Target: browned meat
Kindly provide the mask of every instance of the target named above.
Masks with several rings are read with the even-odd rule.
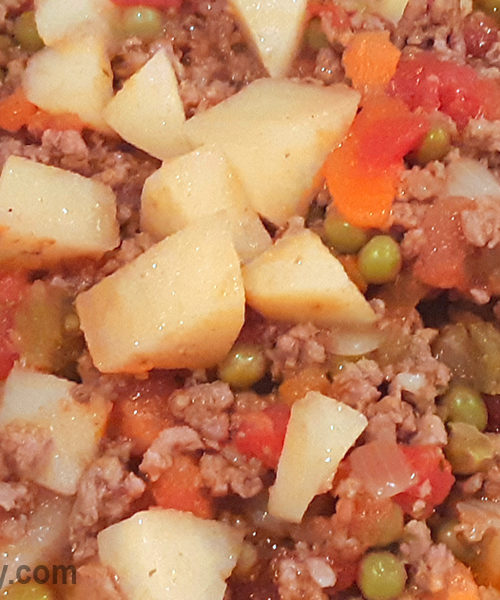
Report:
[[[145,489],[145,485],[143,481],[127,469],[123,463],[113,452],[100,457],[89,467],[80,480],[74,505],[70,517],[70,541],[75,560],[81,561],[94,555],[96,550],[96,535],[99,530],[129,515],[136,500],[141,497]]]

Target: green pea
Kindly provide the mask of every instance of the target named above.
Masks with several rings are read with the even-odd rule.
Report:
[[[309,22],[306,29],[305,34],[305,40],[308,46],[313,50],[317,51],[323,48],[328,46],[328,40],[322,28],[321,19],[320,17],[313,17]]]
[[[259,381],[265,375],[267,368],[267,360],[261,347],[254,344],[237,343],[218,367],[218,375],[221,380],[226,382],[232,387],[238,389],[245,389],[250,387]]]
[[[488,420],[488,413],[486,405],[480,394],[472,388],[463,384],[454,384],[449,389],[442,399],[440,410],[445,421],[459,422],[466,423],[475,426],[478,430],[482,431],[486,428]]]
[[[122,28],[125,36],[136,36],[144,40],[153,39],[161,34],[163,26],[162,17],[162,13],[156,9],[144,6],[134,6],[124,10],[122,17]]]
[[[496,17],[497,19],[500,18],[500,0],[475,0],[474,5],[476,9],[484,11],[486,13]]]
[[[361,561],[357,580],[358,586],[366,600],[391,600],[399,597],[404,590],[407,576],[403,563],[397,557],[391,553],[386,551],[368,553]]]
[[[23,49],[31,52],[35,52],[43,48],[44,44],[39,35],[36,24],[34,11],[26,11],[17,18],[14,24],[13,33],[16,40]]]
[[[445,449],[445,453],[447,458],[451,464],[453,472],[459,475],[470,475],[487,468],[493,458],[495,453],[493,445],[490,439],[484,434],[480,432],[477,428],[470,424],[457,422],[449,424],[450,433],[448,443]]]
[[[387,283],[395,280],[401,268],[402,260],[399,246],[395,240],[389,235],[378,235],[371,238],[360,251],[358,257],[358,267],[361,274],[368,283],[377,284]]]
[[[421,144],[416,153],[416,158],[419,163],[423,165],[435,160],[440,160],[446,156],[451,148],[450,135],[446,129],[441,127],[433,127],[427,134]]]
[[[10,600],[54,600],[54,595],[50,587],[41,584],[31,583],[16,583],[2,590],[0,597]]]
[[[323,224],[324,232],[324,239],[327,245],[331,247],[338,252],[352,254],[356,253],[368,242],[368,235],[365,230],[352,225],[335,213],[329,213],[326,217]]]
[[[445,519],[439,523],[438,527],[434,532],[434,538],[436,542],[445,544],[456,557],[464,563],[469,564],[474,558],[476,553],[472,547],[468,544],[464,540],[457,531],[458,521],[455,519]]]
[[[380,547],[387,546],[397,541],[402,537],[404,526],[404,514],[402,509],[397,503],[393,502],[390,513],[380,522],[380,533],[374,545]]]

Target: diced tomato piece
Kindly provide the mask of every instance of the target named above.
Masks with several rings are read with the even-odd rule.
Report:
[[[128,7],[131,6],[147,6],[161,9],[174,8],[179,8],[182,4],[183,0],[112,0],[115,5]]]
[[[500,87],[495,81],[480,78],[472,67],[468,65],[459,65],[449,61],[441,61],[430,52],[423,52],[412,58],[407,57],[400,60],[396,73],[391,83],[391,90],[393,94],[403,99],[411,109],[422,108],[427,111],[440,110],[446,113],[461,127],[465,126],[470,119],[484,116],[490,119],[499,118],[500,112],[499,104],[500,96]]]
[[[0,273],[0,380],[4,380],[8,375],[14,364],[15,360],[19,357],[12,334],[16,310],[20,302],[27,290],[29,286],[26,274],[22,272],[12,272],[10,273]]]
[[[281,454],[291,409],[285,404],[279,403],[260,411],[249,412],[243,415],[234,437],[235,444],[239,452],[245,455],[257,458],[268,468],[276,469]]]
[[[171,425],[167,404],[168,398],[178,386],[174,373],[166,371],[153,371],[147,380],[135,380],[120,390],[120,397],[115,401],[109,422],[108,433],[111,438],[123,437],[132,441],[132,453],[136,455],[143,454],[163,429]]]
[[[467,256],[467,248],[461,227],[459,215],[459,211],[466,207],[467,200],[452,198],[450,199],[441,199],[428,209],[422,221],[422,228],[424,232],[426,241],[421,250],[414,267],[414,272],[418,279],[424,283],[442,289],[458,288],[463,289],[467,287],[467,276],[465,260]]]
[[[410,515],[426,518],[430,516],[435,507],[442,503],[448,495],[455,481],[450,464],[446,459],[441,448],[435,445],[406,446],[402,445],[401,448],[415,472],[415,483],[405,491],[395,496],[394,500]],[[417,514],[413,514],[416,501],[421,501],[421,506],[418,507]]]
[[[204,489],[199,466],[192,457],[180,455],[173,458],[173,464],[163,472],[159,479],[151,484],[153,497],[160,507],[192,512],[196,516],[209,519],[213,516],[213,510],[212,501]]]
[[[428,129],[428,119],[423,115],[419,115],[411,112],[403,101],[385,96],[381,96],[366,101],[363,108],[355,120],[352,129],[352,134],[358,139],[358,150],[361,163],[372,169],[385,169],[399,162],[411,151],[420,145]]]

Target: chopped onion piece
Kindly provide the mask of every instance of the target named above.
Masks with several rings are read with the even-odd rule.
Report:
[[[449,164],[447,168],[447,178],[446,191],[449,196],[459,196],[473,199],[480,196],[500,196],[500,182],[493,176],[491,171],[479,161],[467,158],[462,158]]]
[[[332,334],[330,345],[330,349],[333,353],[345,356],[359,356],[370,352],[378,348],[382,340],[383,335],[376,325],[370,325],[362,328],[349,328],[335,327],[331,328]]]
[[[306,560],[306,564],[311,576],[321,588],[332,587],[335,585],[337,577],[335,573],[326,560],[318,557],[311,557]]]
[[[362,482],[366,490],[374,496],[381,498],[388,498],[406,490],[414,483],[415,474],[400,447],[395,443],[384,441],[374,441],[353,450],[349,458],[354,476]]]
[[[479,542],[490,528],[500,532],[500,503],[494,501],[475,499],[457,503],[457,509],[461,525],[461,529],[466,538],[471,542]]]

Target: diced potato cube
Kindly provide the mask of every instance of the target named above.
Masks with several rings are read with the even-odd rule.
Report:
[[[238,179],[233,173],[225,156],[214,147],[204,147],[166,162],[145,181],[142,195],[141,218],[141,227],[156,239],[160,239],[185,227],[190,223],[223,210],[226,223],[232,233],[236,249],[243,261],[251,259],[271,244],[270,237],[256,213],[251,208]]]
[[[56,114],[67,113],[76,114],[85,123],[99,130],[110,131],[102,116],[103,109],[113,95],[113,77],[110,62],[104,44],[94,37],[77,37],[65,40],[53,48],[47,47],[37,52],[30,58],[23,76],[23,87],[28,99],[47,112]]]
[[[196,146],[214,143],[224,152],[242,183],[252,206],[259,214],[280,227],[292,216],[299,213],[304,214],[314,188],[315,178],[327,155],[342,138],[353,120],[359,100],[359,94],[343,85],[324,87],[301,82],[265,78],[253,82],[238,93],[188,120],[184,126],[192,144]]]
[[[117,7],[109,0],[80,0],[76,1],[60,0],[35,0],[35,17],[38,31],[40,36],[46,45],[51,46],[64,39],[77,35],[92,35],[107,39],[111,36],[112,21],[117,18]]]
[[[96,396],[86,403],[80,403],[72,398],[72,393],[77,384],[51,375],[14,367],[6,381],[0,411],[0,427],[12,424],[40,428],[46,433],[52,444],[46,461],[32,480],[58,493],[70,495],[76,493],[78,482],[83,472],[97,454],[99,443],[103,435],[110,406],[102,397]]]
[[[367,419],[363,414],[345,404],[317,392],[308,392],[306,396],[293,404],[281,456],[279,461],[275,483],[270,489],[268,510],[271,515],[291,522],[299,523],[310,502],[317,494],[325,492],[329,489],[340,461],[367,426]]]
[[[210,222],[198,222],[160,242],[140,256],[77,297],[76,306],[94,364],[103,372],[144,372],[154,368],[201,368],[215,365],[227,354],[238,334],[244,319],[244,292],[239,261],[228,231],[223,230],[215,232]]]
[[[271,77],[281,77],[286,76],[300,44],[306,17],[307,0],[267,0],[263,3],[259,0],[231,0],[231,4],[255,46],[260,57]]]
[[[160,50],[138,71],[127,80],[105,109],[104,116],[107,122],[123,139],[154,156],[163,160],[185,152],[190,149],[183,127],[185,120],[184,108],[179,94],[177,80],[172,66],[164,50]]]
[[[239,207],[230,208],[219,211],[213,216],[214,229],[225,228],[230,232],[236,250],[242,262],[245,263],[251,260],[260,254],[272,244],[271,238],[255,211],[249,206],[243,208]]]
[[[341,325],[350,328],[372,324],[376,318],[372,308],[357,287],[348,277],[342,265],[330,252],[317,235],[307,228],[298,233],[286,235],[252,261],[243,267],[243,273],[248,304],[268,318],[296,322],[310,321],[321,326]]]
[[[116,218],[116,203],[113,191],[104,184],[62,169],[37,163],[21,157],[11,156],[5,163],[0,179],[0,261],[14,261],[36,267],[57,261],[82,256],[98,257],[119,244],[119,230]]]
[[[99,560],[117,574],[120,586],[130,600],[222,600],[226,587],[225,581],[234,567],[242,545],[243,533],[224,523],[200,518],[189,513],[170,509],[153,509],[137,513],[130,518],[110,526],[98,534]]]

